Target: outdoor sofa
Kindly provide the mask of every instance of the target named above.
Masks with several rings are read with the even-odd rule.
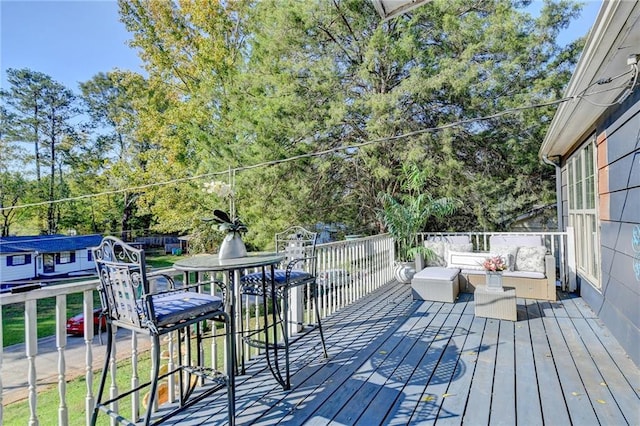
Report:
[[[523,236],[509,235],[494,235],[489,238],[489,251],[483,252],[473,251],[473,246],[468,236],[453,236],[431,237],[424,242],[425,246],[433,251],[434,255],[426,261],[426,267],[415,274],[411,282],[413,297],[418,300],[433,300],[447,302],[453,302],[460,291],[472,293],[477,285],[485,285],[486,275],[481,263],[488,257],[499,255],[508,263],[508,269],[503,272],[503,286],[516,288],[516,297],[556,301],[556,269],[554,256],[549,254],[540,236],[532,235]]]

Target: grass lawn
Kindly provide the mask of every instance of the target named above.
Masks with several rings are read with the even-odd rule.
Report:
[[[85,376],[81,376],[66,383],[66,397],[69,425],[84,425],[85,421],[87,386]],[[41,425],[57,424],[57,414],[60,407],[60,395],[57,387],[54,386],[46,390],[38,391],[37,398],[37,409]],[[28,399],[3,406],[3,425],[23,425],[28,424],[30,416]],[[116,383],[120,392],[124,392],[131,388],[131,379],[133,371],[130,358],[118,362]],[[148,380],[148,375],[151,368],[151,361],[149,351],[143,351],[138,358],[138,371],[139,381]],[[119,402],[119,411],[128,417],[131,412],[131,398],[125,398]],[[223,337],[217,337],[217,344],[219,345],[217,365],[221,366],[224,355],[224,341]],[[94,371],[92,392],[95,399],[100,377],[101,369]],[[109,417],[103,413],[99,413],[97,425],[106,426],[110,425]],[[211,345],[209,340],[204,342],[205,359],[211,360]],[[106,395],[108,395],[110,384],[109,377],[105,389]],[[140,394],[141,399],[146,395],[148,389],[143,389]]]
[[[25,342],[24,329],[24,303],[2,306],[2,317],[3,347]],[[55,297],[43,299],[37,301],[37,324],[39,337],[49,336],[55,334]],[[164,268],[172,266],[180,257],[175,255],[161,255],[147,258],[147,263],[154,268]],[[82,312],[83,295],[81,293],[73,294],[67,296],[67,318]],[[99,308],[100,302],[97,290],[94,294],[94,306]]]

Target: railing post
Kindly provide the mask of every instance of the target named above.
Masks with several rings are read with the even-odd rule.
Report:
[[[66,401],[66,372],[65,349],[67,344],[66,323],[66,295],[58,295],[56,298],[56,344],[58,352],[58,386],[60,403],[58,411],[58,425],[68,425],[68,415]]]
[[[575,251],[576,253],[575,242],[575,236],[573,227],[566,227],[567,237],[567,249],[566,254],[568,274],[568,281],[569,291],[572,292],[577,289],[577,273]]]

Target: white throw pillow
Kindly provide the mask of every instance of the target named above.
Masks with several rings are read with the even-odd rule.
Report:
[[[491,249],[491,253],[494,255],[499,256],[503,258],[507,265],[507,271],[515,271],[515,265],[517,257],[518,247],[516,246],[496,246]]]
[[[545,273],[545,263],[546,247],[542,246],[530,247],[523,246],[518,248],[515,266],[515,270],[524,271]]]
[[[447,264],[449,260],[449,252],[473,252],[473,247],[472,243],[444,243],[444,254],[445,264]]]
[[[446,263],[444,249],[444,243],[441,241],[424,241],[424,246],[432,251],[434,255],[430,258],[425,259],[426,261],[426,266],[431,267],[437,266],[442,267],[446,266]]]
[[[445,243],[444,247],[445,251],[466,252],[471,252],[473,251],[473,247],[472,243],[454,244],[456,243]]]
[[[482,270],[484,269],[482,265],[486,258],[490,256],[489,253],[458,251],[449,251],[447,259],[448,260],[447,265],[448,268],[454,268],[470,270]]]

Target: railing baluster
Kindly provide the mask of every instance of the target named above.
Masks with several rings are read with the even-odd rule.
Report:
[[[109,367],[111,375],[110,394],[110,399],[115,399],[118,395],[118,388],[116,378],[117,370],[116,372],[117,360],[117,344],[114,343],[112,347],[111,354],[109,359],[110,367]],[[118,412],[118,402],[116,401],[112,403],[110,408],[114,411]],[[116,341],[117,336],[116,334],[118,329],[114,326],[112,330],[112,338]],[[111,422],[113,426],[115,426],[115,421],[113,418]]]
[[[66,373],[65,350],[67,344],[66,323],[66,295],[58,295],[56,298],[56,345],[58,353],[58,384],[59,398],[58,421],[58,425],[68,425],[68,415],[66,401]]]
[[[86,418],[86,424],[90,423],[91,416],[95,405],[93,394],[93,356],[92,351],[93,329],[93,290],[83,290],[83,302],[84,328],[85,358],[85,371],[86,391],[85,404],[86,410],[85,414]]]
[[[139,384],[139,379],[138,358],[139,354],[138,349],[138,339],[136,333],[131,332],[131,361],[132,375],[130,381],[131,389],[135,389]],[[133,419],[137,419],[139,415],[140,411],[140,397],[139,390],[131,394],[131,414]]]
[[[27,300],[25,303],[25,331],[26,355],[28,362],[28,395],[30,412],[29,425],[38,425],[38,420],[36,407],[37,405],[37,395],[36,382],[37,378],[36,369],[37,341],[37,311],[36,300]]]

